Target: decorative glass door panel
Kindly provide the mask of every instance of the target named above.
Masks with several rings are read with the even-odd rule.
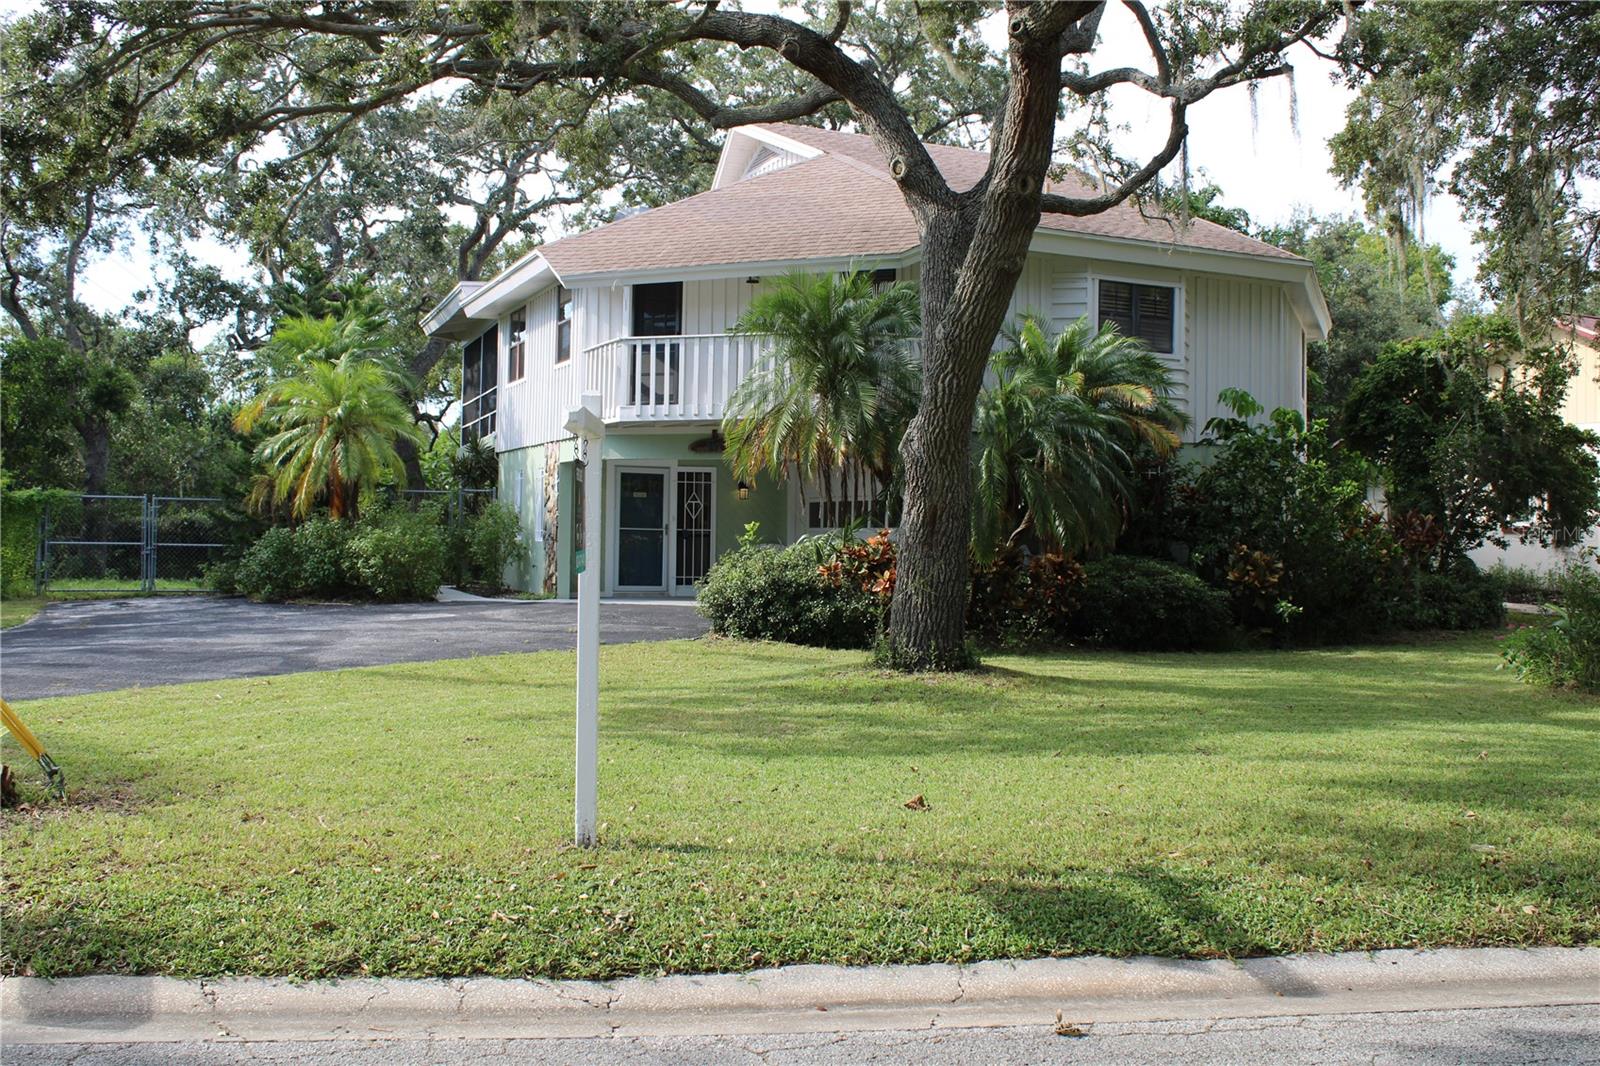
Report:
[[[712,544],[712,496],[714,488],[714,470],[685,470],[677,473],[676,587],[689,589],[705,577],[710,567]]]

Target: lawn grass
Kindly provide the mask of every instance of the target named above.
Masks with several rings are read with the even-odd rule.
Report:
[[[122,598],[144,595],[142,583],[134,580],[75,578],[54,580],[42,596],[0,599],[0,629],[10,628],[32,619],[48,603]],[[208,591],[204,583],[197,579],[174,579],[162,578],[157,581],[157,593],[198,593]]]
[[[889,963],[1086,953],[1212,956],[1405,946],[1595,942],[1600,927],[1600,703],[1528,689],[1498,670],[1492,634],[1356,649],[1198,656],[1083,653],[996,657],[977,675],[911,678],[871,669],[864,654],[708,641],[606,647],[602,652],[601,848],[570,849],[573,657],[547,652],[29,701],[20,710],[70,775],[71,801],[5,816],[2,968],[13,973],[536,975],[603,978],[629,973],[733,970],[791,962]],[[24,793],[40,796],[25,766]]]
[[[18,598],[0,599],[0,629],[10,628],[27,621],[37,614],[49,600],[43,597]]]
[[[108,577],[52,578],[47,585],[47,594],[59,598],[91,598],[84,594],[120,595],[137,594],[146,591],[143,579]],[[200,578],[157,578],[155,592],[207,592],[207,584]]]

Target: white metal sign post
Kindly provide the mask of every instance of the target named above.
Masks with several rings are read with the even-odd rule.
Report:
[[[600,499],[602,478],[602,455],[605,427],[599,414],[600,395],[586,392],[582,397],[583,406],[570,412],[565,428],[576,437],[577,456],[583,477],[583,521],[575,556],[578,601],[576,711],[574,842],[581,847],[591,847],[596,843],[598,752]]]

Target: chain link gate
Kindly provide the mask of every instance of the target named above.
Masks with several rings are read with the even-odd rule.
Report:
[[[41,515],[36,581],[39,592],[142,593],[202,591],[205,567],[225,545],[216,537],[216,510],[222,503],[221,498],[85,494],[66,504],[54,504]]]

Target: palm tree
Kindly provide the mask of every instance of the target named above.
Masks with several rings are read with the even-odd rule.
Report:
[[[261,350],[259,360],[270,374],[286,377],[294,374],[311,361],[337,362],[345,355],[352,354],[375,359],[384,359],[384,340],[380,332],[381,324],[362,308],[355,312],[341,316],[314,317],[298,315],[281,318],[275,325],[271,338]]]
[[[730,332],[771,337],[770,359],[747,376],[730,399],[723,426],[736,477],[752,478],[761,471],[820,479],[831,502],[836,476],[847,483],[866,472],[884,492],[895,480],[899,442],[918,402],[919,369],[907,341],[921,330],[916,288],[899,282],[878,290],[869,273],[855,272],[845,274],[789,275],[770,292],[758,296]],[[848,498],[859,498],[855,485],[844,485]]]
[[[399,439],[419,440],[421,433],[399,391],[399,377],[388,364],[373,355],[373,347],[362,331],[337,327],[335,320],[290,319],[274,333],[274,343],[315,342],[300,349],[300,372],[271,384],[235,416],[235,428],[246,434],[261,423],[270,433],[256,448],[256,458],[267,470],[250,496],[253,503],[273,505],[287,501],[295,518],[307,516],[315,504],[326,498],[332,518],[356,518],[361,492],[386,480],[405,482],[405,466],[394,444]],[[337,359],[320,357],[337,352]]]
[[[1052,337],[1038,318],[1031,315],[1006,336],[1010,346],[992,357],[995,380],[980,396],[976,430],[973,546],[981,560],[991,560],[998,551],[1030,541],[1038,547],[1073,552],[1112,540],[1118,533],[1131,495],[1135,451],[1146,445],[1160,457],[1170,456],[1180,444],[1177,432],[1187,419],[1171,402],[1171,371],[1141,340],[1121,336],[1111,323],[1097,330],[1083,317]]]

